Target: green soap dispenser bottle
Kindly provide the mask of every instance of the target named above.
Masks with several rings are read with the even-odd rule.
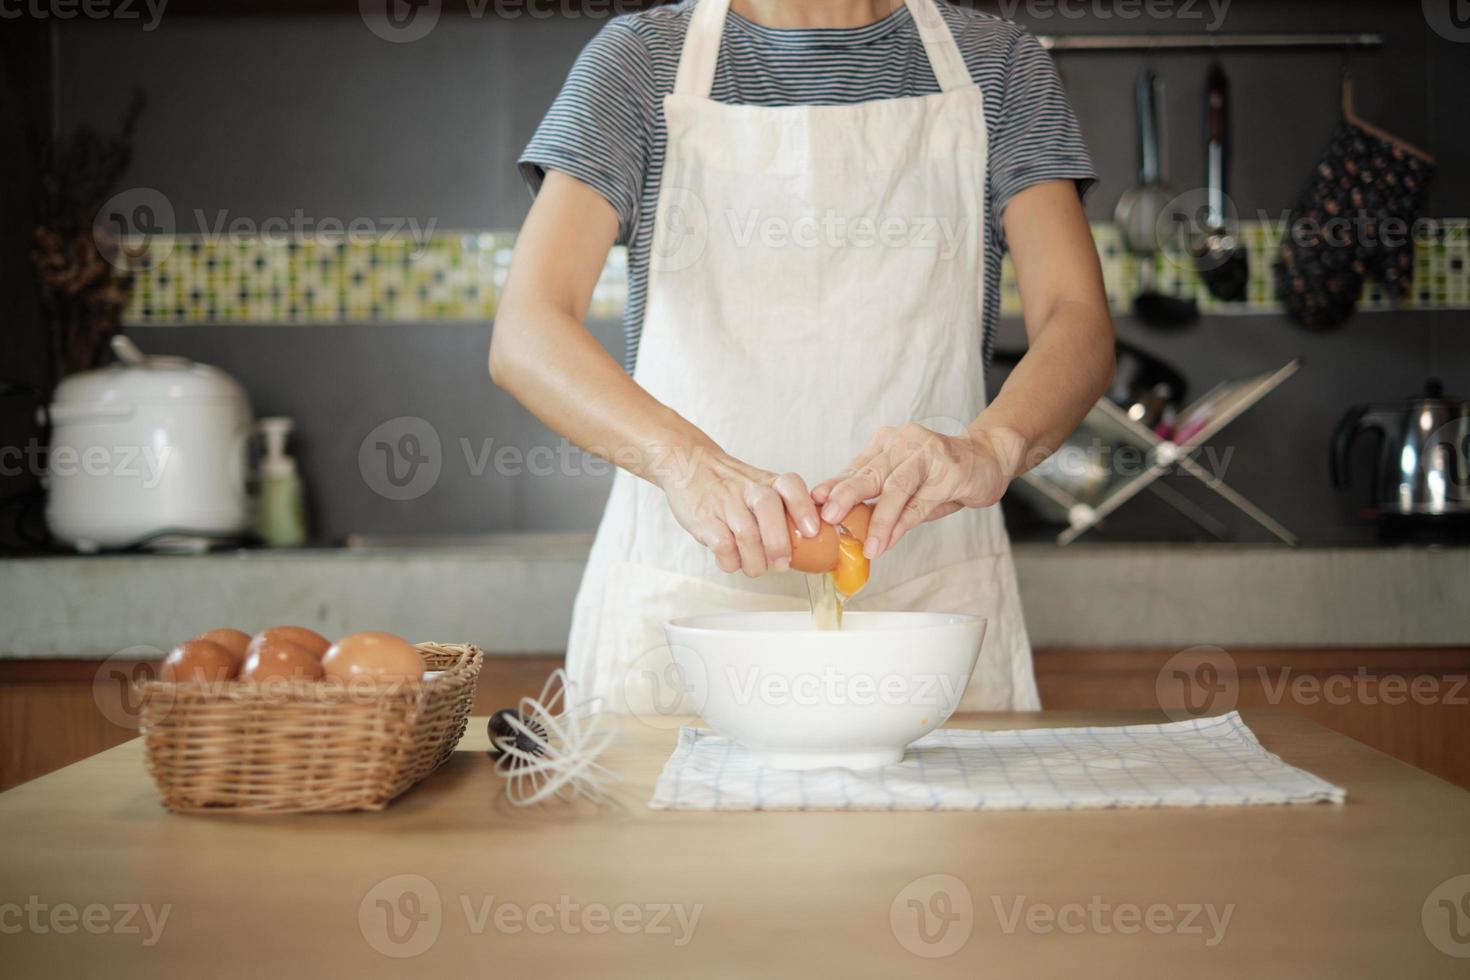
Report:
[[[267,417],[259,420],[256,426],[262,437],[264,452],[259,465],[260,481],[255,530],[266,546],[280,548],[299,547],[306,542],[306,530],[303,488],[294,459],[285,453],[287,439],[294,428],[293,419],[285,417]]]

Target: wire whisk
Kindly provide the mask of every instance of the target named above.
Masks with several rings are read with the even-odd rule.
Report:
[[[569,802],[580,797],[600,806],[611,801],[606,791],[621,780],[619,776],[596,761],[617,734],[608,715],[600,709],[600,701],[576,702],[574,686],[560,667],[550,675],[538,698],[521,698],[517,708],[498,711],[490,718],[489,733],[498,772],[506,779],[507,800],[515,806],[531,806],[554,797]]]

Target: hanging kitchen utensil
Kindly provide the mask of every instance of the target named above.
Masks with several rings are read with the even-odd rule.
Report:
[[[1226,302],[1237,302],[1246,298],[1248,282],[1248,261],[1246,252],[1230,228],[1230,217],[1227,212],[1226,174],[1230,157],[1228,81],[1221,65],[1217,62],[1210,68],[1206,88],[1207,197],[1203,236],[1191,247],[1202,281],[1213,296]]]
[[[1135,99],[1139,144],[1139,174],[1137,184],[1122,194],[1115,210],[1115,220],[1126,247],[1140,259],[1140,291],[1134,300],[1134,315],[1145,325],[1160,329],[1172,329],[1192,323],[1198,316],[1197,305],[1192,301],[1161,294],[1154,288],[1160,219],[1172,196],[1162,177],[1157,107],[1157,79],[1151,68],[1144,68],[1135,84]]]
[[[1155,234],[1158,219],[1170,197],[1170,193],[1160,180],[1159,142],[1157,137],[1155,103],[1155,77],[1152,69],[1145,69],[1135,83],[1135,108],[1138,140],[1139,166],[1137,182],[1121,195],[1115,210],[1115,220],[1127,248],[1136,255],[1152,257],[1157,249]]]

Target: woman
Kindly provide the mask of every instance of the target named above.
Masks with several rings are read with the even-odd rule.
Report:
[[[687,0],[610,21],[584,51],[521,160],[536,197],[519,238],[489,351],[491,376],[556,431],[620,467],[576,602],[567,665],[584,692],[634,710],[665,706],[662,624],[670,617],[723,609],[805,609],[805,584],[789,568],[788,516],[807,537],[863,500],[875,505],[864,552],[875,561],[855,608],[968,611],[991,621],[966,707],[1029,710],[1039,706],[1007,538],[996,504],[1011,480],[1044,457],[1072,431],[1111,380],[1113,336],[1095,250],[1079,199],[1093,172],[1050,60],[1026,32],[1000,19],[934,0]],[[983,375],[997,312],[1001,257],[1008,245],[1016,269],[1030,349],[988,405]],[[615,241],[629,245],[626,371],[582,326],[595,283]]]

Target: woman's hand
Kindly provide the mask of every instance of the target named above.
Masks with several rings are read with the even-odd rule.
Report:
[[[1075,185],[1070,181],[1045,181],[1019,192],[1007,205],[1003,218],[1024,312],[1029,349],[990,404],[957,436],[946,436],[917,425],[881,430],[844,473],[813,488],[827,522],[839,523],[855,503],[878,497],[864,551],[870,558],[884,553],[916,525],[971,507],[994,505],[1012,480],[1061,444],[1108,388],[1113,373],[1114,335],[1095,246]]]
[[[952,514],[962,508],[991,506],[1000,499],[1017,469],[1025,445],[1020,435],[987,428],[950,437],[915,423],[898,428],[882,427],[842,474],[817,485],[811,493],[822,507],[821,520],[838,525],[855,504],[877,497],[863,550],[870,559],[882,555],[919,524]]]
[[[716,450],[696,449],[691,464],[672,468],[658,480],[680,525],[714,553],[719,568],[726,572],[742,571],[749,577],[759,577],[769,570],[784,571],[790,567],[791,541],[786,516],[788,511],[802,536],[813,537],[820,531],[816,506],[804,481],[794,473],[776,474],[749,465]]]

